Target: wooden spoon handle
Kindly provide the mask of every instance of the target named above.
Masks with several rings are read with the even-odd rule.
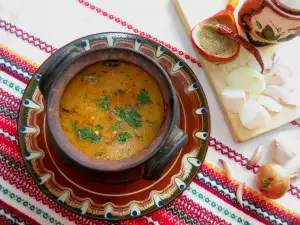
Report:
[[[237,6],[239,2],[239,0],[229,0],[227,5],[225,9],[227,11],[233,13]]]

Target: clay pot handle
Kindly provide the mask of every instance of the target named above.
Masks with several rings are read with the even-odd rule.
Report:
[[[187,134],[183,131],[176,127],[172,132],[167,141],[165,146],[155,155],[155,157],[148,162],[145,167],[144,172],[143,178],[149,180],[156,180],[160,177],[162,173],[169,163],[183,147],[187,142],[188,138]]]
[[[81,52],[77,47],[73,46],[69,46],[65,48],[58,54],[57,53],[45,62],[45,66],[42,66],[40,71],[41,78],[39,82],[39,88],[45,99],[46,98],[47,98],[49,92],[50,92],[52,84],[53,84],[56,79],[60,76],[61,72],[65,66],[66,65],[70,63],[75,57],[81,53]]]

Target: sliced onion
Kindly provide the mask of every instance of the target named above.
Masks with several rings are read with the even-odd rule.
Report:
[[[262,149],[262,145],[259,145],[256,149],[251,159],[250,160],[247,165],[247,168],[250,169],[259,162],[259,161],[261,157]]]
[[[245,182],[241,182],[238,188],[236,193],[237,201],[242,207],[243,205],[243,191],[245,184]]]
[[[290,178],[285,169],[281,166],[277,164],[267,164],[260,167],[257,174],[256,185],[259,191],[265,196],[271,199],[277,199],[281,197],[288,191],[290,184]]]
[[[219,159],[219,162],[222,166],[224,170],[226,178],[227,177],[230,181],[232,178],[232,174],[228,165],[223,159]]]
[[[253,130],[266,126],[271,119],[271,117],[268,111],[262,106],[258,103],[252,100],[248,100],[248,101],[245,106],[241,111],[239,117],[240,115],[240,120],[243,126],[248,129]]]
[[[278,103],[276,102],[278,101],[276,101],[270,97],[266,96],[260,96],[257,100],[257,102],[267,109],[271,112],[273,112],[277,113],[283,110],[283,106]]]
[[[265,89],[264,94],[268,96],[269,96],[283,105],[288,106],[296,107],[297,105],[296,99],[294,95],[289,91],[283,87],[275,85],[270,85]]]
[[[240,66],[231,70],[228,75],[225,79],[226,84],[229,86],[239,89],[241,89],[247,92],[256,94],[260,94],[265,90],[266,86],[265,80],[263,75],[256,70],[252,68],[244,66]]]

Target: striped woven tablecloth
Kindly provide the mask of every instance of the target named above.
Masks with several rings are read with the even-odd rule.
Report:
[[[254,150],[260,144],[269,145],[273,138],[281,132],[292,132],[300,136],[300,123],[295,121],[281,128],[240,145],[233,143],[231,136],[212,91],[180,22],[171,1],[167,0],[154,0],[150,1],[130,0],[125,1],[117,0],[56,0],[47,1],[33,0],[0,0],[0,224],[156,224],[244,224],[300,224],[300,180],[293,181],[287,194],[281,199],[274,201],[269,200],[263,197],[255,190],[254,181],[258,166],[248,171],[246,165]],[[164,208],[137,219],[117,222],[112,222],[91,220],[61,209],[58,205],[40,191],[36,184],[28,176],[18,147],[17,126],[17,119],[20,102],[27,84],[37,68],[46,58],[58,48],[75,39],[85,35],[107,31],[120,31],[136,33],[148,37],[159,42],[163,45],[182,57],[196,73],[206,93],[210,108],[212,123],[212,131],[208,153],[201,170],[185,192]],[[217,163],[220,158],[226,160],[233,171],[234,180],[227,180]],[[243,198],[245,203],[243,208],[237,204],[235,193],[240,181],[246,181]],[[266,149],[262,162],[268,161],[268,153]],[[205,4],[215,4],[211,1],[204,4],[201,10],[205,10]],[[199,10],[202,4],[199,0]]]

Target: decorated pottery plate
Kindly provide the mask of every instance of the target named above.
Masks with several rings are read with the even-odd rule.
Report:
[[[125,183],[117,184],[105,184],[79,174],[72,168],[66,165],[52,146],[47,132],[45,120],[45,101],[39,90],[38,85],[40,78],[39,72],[43,65],[39,69],[29,84],[24,94],[19,116],[19,136],[20,146],[24,161],[34,180],[45,194],[62,206],[72,211],[87,217],[99,219],[126,219],[144,215],[160,208],[167,204],[181,193],[193,179],[204,160],[208,146],[210,130],[210,120],[207,101],[202,88],[195,75],[183,60],[166,48],[151,40],[136,35],[124,33],[103,33],[89,36],[76,40],[66,46],[74,45],[85,50],[110,46],[116,46],[134,49],[149,56],[158,62],[168,74],[177,92],[181,108],[181,127],[188,135],[189,139],[187,144],[170,163],[159,180],[151,181],[140,179]],[[60,49],[54,54],[59,54]]]

